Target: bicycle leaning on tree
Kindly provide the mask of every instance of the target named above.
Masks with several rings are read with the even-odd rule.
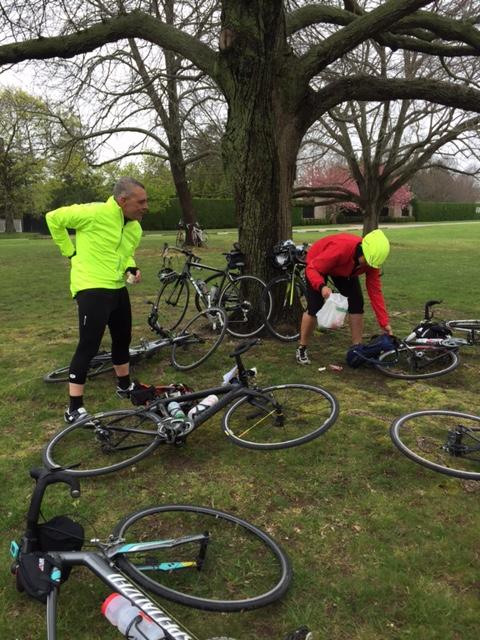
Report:
[[[36,469],[29,473],[36,482],[29,506],[26,530],[20,542],[11,542],[12,572],[15,576],[17,589],[46,604],[47,640],[57,640],[56,621],[58,593],[73,567],[82,566],[89,570],[115,593],[124,597],[135,607],[129,629],[139,637],[145,615],[149,625],[159,626],[167,640],[193,640],[194,636],[182,627],[157,603],[148,596],[144,590],[181,604],[204,610],[225,612],[246,610],[265,606],[280,598],[288,589],[292,576],[290,562],[281,547],[264,531],[238,517],[216,509],[190,505],[165,505],[146,508],[129,515],[120,521],[105,541],[91,540],[94,551],[81,550],[85,542],[83,526],[63,514],[39,524],[43,497],[47,486],[57,483],[68,484],[72,497],[78,498],[80,494],[79,481],[65,470],[51,471]]]
[[[287,240],[277,244],[274,248],[271,258],[275,268],[281,270],[282,274],[269,281],[266,286],[263,299],[263,309],[265,325],[273,336],[280,340],[288,342],[297,340],[299,336],[299,329],[303,313],[307,308],[305,275],[304,274],[307,245],[295,245],[292,240]]]
[[[68,426],[53,436],[43,452],[43,462],[50,469],[67,468],[73,476],[94,476],[109,473],[139,462],[163,444],[183,445],[191,433],[223,409],[222,429],[227,438],[239,446],[265,451],[288,448],[304,444],[322,435],[334,424],[340,408],[335,397],[325,389],[308,384],[294,383],[260,387],[254,383],[255,370],[244,367],[241,356],[259,341],[253,339],[240,345],[231,355],[235,362],[231,381],[218,387],[186,392],[177,385],[164,389],[157,398],[153,386],[149,397],[145,398],[143,386],[132,392],[132,400],[147,403],[139,408],[102,412],[91,415]],[[219,401],[188,416],[189,411],[199,407],[206,398],[216,395]],[[172,414],[172,402],[177,407]]]
[[[265,283],[257,277],[243,274],[246,259],[236,242],[231,251],[223,254],[226,258],[227,265],[222,269],[202,263],[201,258],[189,250],[175,248],[165,245],[162,254],[163,264],[171,265],[171,256],[178,252],[186,257],[183,267],[177,272],[169,266],[163,267],[158,274],[161,283],[155,304],[161,312],[161,324],[171,330],[175,329],[181,322],[190,304],[190,297],[193,289],[194,303],[199,311],[214,307],[220,307],[225,310],[227,317],[227,332],[232,336],[242,338],[251,337],[259,333],[264,328],[264,308],[268,316],[268,307],[265,303]],[[207,273],[207,277],[201,278],[195,271]]]

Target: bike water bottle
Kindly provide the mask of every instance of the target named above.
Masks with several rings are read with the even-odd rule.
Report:
[[[197,280],[196,283],[198,287],[203,294],[206,294],[208,291],[208,287],[205,282],[206,281],[201,280]]]
[[[188,412],[188,417],[191,421],[194,416],[217,403],[218,402],[218,398],[215,394],[211,394],[203,399]]]
[[[216,302],[218,293],[218,287],[214,285],[212,285],[210,289],[210,301],[213,305]]]
[[[166,637],[162,629],[142,612],[139,608],[131,604],[128,599],[117,593],[112,593],[103,603],[101,609],[102,613],[112,624],[118,628],[122,635],[130,640],[160,640]]]
[[[179,403],[175,401],[171,401],[167,406],[167,410],[170,416],[176,419],[181,420],[185,420],[187,416],[186,415],[182,409]]]

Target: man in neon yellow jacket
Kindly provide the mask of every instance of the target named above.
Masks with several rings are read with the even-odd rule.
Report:
[[[132,387],[129,375],[129,349],[132,323],[130,302],[125,280],[137,283],[141,281],[141,272],[136,266],[134,254],[142,235],[141,221],[148,208],[146,192],[142,184],[131,178],[123,177],[116,184],[111,197],[104,203],[94,203],[66,206],[47,213],[46,221],[53,239],[60,249],[62,254],[71,261],[70,291],[78,306],[79,322],[79,341],[70,365],[69,376],[69,389],[70,403],[65,413],[65,422],[72,423],[87,415],[83,400],[84,387],[90,361],[97,353],[106,327],[108,326],[112,340],[112,359],[118,380],[117,393],[122,397],[127,397]],[[66,229],[76,229],[74,245]]]

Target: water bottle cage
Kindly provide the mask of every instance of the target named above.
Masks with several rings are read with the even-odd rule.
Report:
[[[145,637],[141,630],[140,631],[139,626],[142,620],[142,616],[141,615],[137,615],[137,616],[133,618],[125,630],[125,637],[128,638],[132,637],[130,634],[131,630],[134,629],[144,637]]]

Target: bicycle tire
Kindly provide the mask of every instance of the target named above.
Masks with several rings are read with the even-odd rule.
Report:
[[[64,468],[73,476],[82,477],[91,477],[117,471],[140,461],[154,451],[165,439],[159,433],[159,417],[151,412],[134,409],[103,412],[88,416],[56,433],[42,452],[43,464],[49,469]],[[142,450],[132,455],[128,454],[129,449],[135,450],[139,448]],[[143,422],[147,422],[149,427],[140,428]],[[117,437],[119,441],[112,440],[112,435]],[[120,454],[129,456],[122,460]],[[123,420],[128,424],[120,424]],[[88,463],[84,462],[88,455]]]
[[[322,388],[306,384],[283,384],[260,389],[261,399],[246,395],[235,402],[228,408],[223,417],[222,428],[227,437],[234,443],[243,447],[263,450],[284,449],[304,444],[318,437],[327,431],[336,421],[339,410],[339,403],[331,393]],[[320,420],[321,424],[306,432],[305,424]]]
[[[289,342],[297,340],[299,336],[299,329],[303,312],[307,309],[306,298],[306,287],[300,277],[295,277],[293,281],[293,292],[292,289],[292,277],[286,274],[276,277],[267,284],[264,294],[264,315],[265,323],[267,328],[273,336],[282,341]],[[270,313],[265,312],[269,304],[271,308]]]
[[[226,310],[228,324],[227,332],[234,337],[243,338],[253,337],[262,331],[265,325],[264,316],[269,314],[271,310],[271,303],[267,307],[264,300],[265,282],[254,276],[242,275],[235,278],[225,286],[221,293],[218,305]],[[245,296],[245,288],[247,291]]]
[[[227,320],[225,310],[213,307],[196,314],[176,337],[172,346],[171,357],[172,365],[179,370],[190,370],[200,365],[215,352],[224,338],[227,328]]]
[[[443,410],[425,410],[406,414],[395,420],[390,427],[390,433],[393,443],[402,453],[415,462],[427,468],[449,476],[470,480],[480,480],[480,416],[455,411]],[[468,446],[469,438],[479,449],[477,458],[468,458],[460,454],[462,447]],[[468,427],[463,435],[459,430],[458,420],[474,422],[475,426],[470,433]]]
[[[185,279],[180,277],[172,281],[164,282],[159,292],[157,300],[157,304],[159,316],[159,323],[162,328],[168,331],[174,331],[182,321],[188,308],[190,292],[189,287]]]
[[[271,603],[280,598],[287,590],[292,578],[292,570],[288,558],[283,550],[266,532],[238,517],[216,509],[191,505],[164,505],[143,510],[129,515],[116,526],[113,535],[125,540],[127,544],[143,541],[181,538],[186,535],[209,533],[210,537],[205,560],[201,569],[195,571],[195,577],[189,572],[172,571],[162,578],[162,583],[155,581],[159,563],[173,554],[171,550],[148,551],[148,558],[138,557],[135,562],[131,553],[118,556],[116,563],[122,571],[144,588],[169,600],[199,609],[213,611],[239,611],[261,607]],[[180,560],[181,551],[185,552],[178,544],[175,548],[175,560]],[[258,593],[253,593],[254,580],[262,583]],[[147,567],[140,565],[147,560]]]
[[[410,380],[431,378],[447,374],[457,368],[460,362],[458,354],[455,350],[440,346],[420,345],[412,345],[407,347],[401,347],[396,351],[391,351],[385,352],[378,357],[381,363],[374,363],[375,368],[387,376],[399,379],[410,379]]]
[[[446,322],[447,327],[454,331],[465,332],[469,334],[469,341],[473,344],[477,344],[480,340],[480,319],[464,319],[462,320],[454,320]]]
[[[89,364],[89,368],[87,372],[87,379],[90,379],[113,370],[113,364],[110,358],[106,360],[106,354],[101,356],[94,356],[94,357]],[[65,366],[54,370],[46,374],[42,380],[47,383],[69,382],[69,372],[70,366]]]

